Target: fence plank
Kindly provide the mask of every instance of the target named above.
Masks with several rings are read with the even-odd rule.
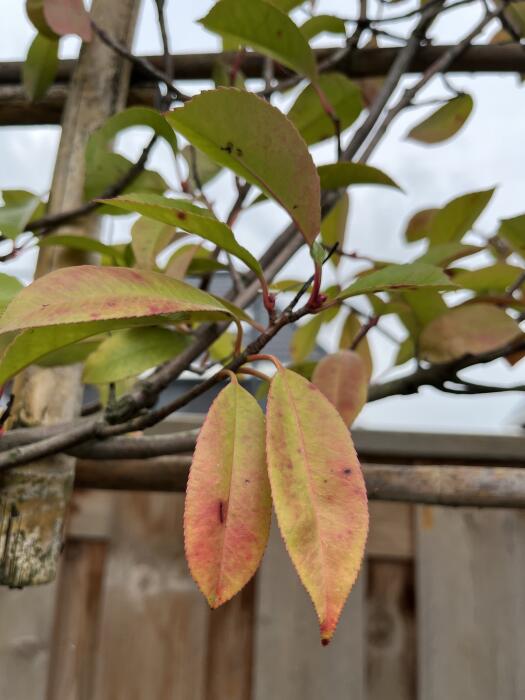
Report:
[[[102,612],[101,640],[95,698],[99,700],[142,700],[149,697],[158,700],[203,700],[205,690],[206,648],[209,611],[203,598],[188,573],[183,550],[182,523],[183,497],[177,494],[125,494],[117,496],[112,540],[108,554]]]
[[[367,562],[367,700],[414,700],[416,688],[416,657],[413,561],[391,561],[372,559]]]
[[[274,525],[258,581],[256,616],[253,700],[267,700],[271,698],[282,698],[288,700],[318,700],[323,697],[332,700],[362,700],[364,696],[364,629],[363,582],[360,577],[345,608],[333,641],[327,648],[321,648],[317,619],[310,601],[288,559],[286,552]]]
[[[483,511],[422,506],[417,508],[416,547],[419,656],[419,697],[430,700],[520,700],[525,697],[525,666],[523,659],[525,640],[525,513],[514,511]]]
[[[100,594],[106,549],[106,544],[102,542],[69,539],[67,542],[63,558],[59,583],[57,613],[54,629],[54,636],[49,678],[48,700],[93,700],[93,682],[97,652]]]

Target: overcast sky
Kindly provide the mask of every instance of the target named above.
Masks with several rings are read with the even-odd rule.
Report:
[[[369,163],[382,168],[402,186],[405,194],[385,188],[353,188],[346,247],[379,258],[403,262],[415,256],[419,248],[403,244],[402,233],[410,215],[421,208],[440,205],[462,193],[497,186],[497,192],[476,226],[482,233],[494,233],[498,219],[525,213],[525,185],[523,123],[525,112],[525,92],[515,75],[499,76],[479,75],[475,77],[453,74],[452,85],[473,95],[476,107],[467,125],[456,137],[438,146],[423,146],[403,139],[411,125],[421,120],[429,108],[414,109],[397,120]],[[512,393],[501,396],[455,397],[426,388],[418,396],[388,399],[366,407],[358,421],[362,427],[476,432],[516,430],[520,420],[525,418],[525,397]],[[0,128],[0,188],[24,188],[43,194],[48,191],[59,137],[59,127]],[[194,0],[190,3],[171,0],[167,3],[171,44],[174,52],[219,50],[219,40],[194,22],[213,6],[212,0]],[[23,60],[35,31],[25,17],[23,2],[5,3],[0,26],[0,60]],[[236,234],[255,254],[267,246],[269,232],[278,233],[287,222],[285,214],[272,205],[260,205],[242,217]],[[433,34],[435,43],[451,43],[466,33],[475,21],[479,10],[469,7],[450,12],[438,21]],[[140,54],[160,52],[153,0],[144,0],[133,49]],[[481,382],[514,384],[525,381],[525,360],[511,371],[502,361],[464,375]],[[397,348],[372,330],[376,376],[383,379]],[[138,156],[147,137],[145,129],[128,132],[118,143],[119,150],[132,158]],[[231,199],[230,176],[225,174],[209,190],[219,212],[227,209]],[[169,183],[174,181],[173,164],[165,147],[160,143],[149,164],[160,171]],[[332,12],[344,17],[356,16],[355,3],[344,0],[318,0],[318,12]],[[27,282],[31,277],[33,261],[29,255],[16,263],[0,266],[4,272],[17,274]],[[107,226],[104,234],[114,240],[127,236],[129,216]],[[309,261],[307,252],[296,256],[282,275],[286,277],[301,275]],[[73,57],[78,52],[79,40],[69,37],[61,42],[61,57]],[[336,327],[330,327],[322,333],[322,345],[332,350],[337,340]],[[439,78],[424,93],[424,98],[448,95]],[[321,146],[313,150],[318,162],[329,162],[334,146]],[[396,3],[390,12],[401,14],[411,3]],[[389,329],[403,338],[402,328],[389,320]],[[335,40],[324,35],[319,42],[323,46]],[[347,276],[356,268],[341,266]],[[495,33],[494,24],[487,33]]]

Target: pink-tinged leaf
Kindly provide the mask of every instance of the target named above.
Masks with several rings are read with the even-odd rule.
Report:
[[[151,317],[165,315],[182,319],[194,314],[210,316],[232,315],[217,299],[194,287],[156,272],[134,270],[127,268],[85,266],[59,269],[40,278],[17,294],[8,306],[0,321],[0,333],[40,327],[128,318]]]
[[[166,115],[168,122],[191,143],[216,162],[232,170],[242,178],[260,188],[266,196],[272,198],[287,211],[309,244],[313,242],[320,230],[320,190],[319,177],[306,144],[291,121],[276,108],[254,94],[234,88],[220,88],[216,90],[205,91],[194,97],[182,107],[173,110]]]
[[[280,530],[289,553],[301,580],[311,597],[319,619],[323,644],[327,644],[333,634],[346,599],[360,569],[368,530],[368,512],[366,490],[361,470],[348,429],[334,407],[314,385],[296,373],[280,367],[272,380],[267,405],[267,455],[272,495]]]
[[[270,490],[266,467],[264,436],[265,431],[264,416],[256,400],[244,389],[235,382],[222,390],[211,406],[199,435],[191,467],[186,494],[184,521],[185,548],[187,560],[192,574],[211,607],[215,608],[228,600],[240,590],[254,574],[261,560],[268,538],[271,515]]]
[[[90,42],[93,35],[89,15],[84,6],[83,0],[44,0],[43,8],[45,20],[50,28],[58,35],[76,34],[81,37],[84,42]]]
[[[325,356],[317,365],[311,380],[336,408],[346,425],[350,427],[367,402],[368,386],[368,372],[367,367],[363,359],[357,352],[349,350],[344,350]]]
[[[504,346],[521,335],[520,327],[502,308],[486,303],[475,303],[454,308],[439,316],[429,323],[423,330],[419,339],[419,348],[422,357],[431,362],[438,363],[451,361],[470,354],[490,352]]]

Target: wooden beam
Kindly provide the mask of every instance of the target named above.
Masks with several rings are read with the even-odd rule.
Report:
[[[525,508],[525,469],[502,467],[448,466],[427,465],[423,466],[412,466],[364,464],[363,468],[369,499],[459,506],[498,507]],[[140,491],[185,491],[191,456],[171,457],[160,457],[147,460],[135,460],[101,461],[79,460],[77,464],[75,486],[81,488]]]
[[[69,81],[74,66],[75,60],[65,60],[60,62],[56,80],[58,90],[62,84],[62,92],[50,93],[35,106],[25,99],[21,87],[22,62],[0,62],[0,125],[27,124],[59,124],[61,108],[65,98],[63,85]],[[449,72],[525,73],[525,53],[519,44],[504,45],[474,45],[465,50],[450,67]],[[397,46],[372,49],[360,49],[342,58],[331,70],[338,70],[353,78],[378,77],[385,76],[400,50]],[[177,81],[195,81],[210,80],[214,64],[222,57],[230,61],[232,54],[206,53],[173,55]],[[135,66],[132,75],[132,88],[129,103],[153,105],[154,93],[149,76]],[[452,47],[446,45],[421,47],[410,66],[409,73],[419,73],[425,70]],[[243,57],[242,70],[248,78],[261,78],[264,59],[258,54],[249,52]],[[329,56],[333,49],[318,49],[316,53],[319,63]],[[163,56],[149,56],[149,60],[162,71]],[[277,65],[276,78],[282,78],[291,74]]]

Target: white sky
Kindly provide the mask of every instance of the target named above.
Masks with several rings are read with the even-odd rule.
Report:
[[[497,192],[476,226],[483,233],[494,233],[498,219],[525,213],[525,184],[523,122],[525,111],[525,88],[521,88],[516,76],[452,75],[453,86],[471,93],[475,100],[475,109],[467,125],[456,137],[440,146],[424,146],[403,140],[410,126],[422,119],[429,108],[414,109],[397,120],[369,163],[383,169],[403,187],[406,195],[387,188],[369,187],[354,188],[351,193],[351,212],[345,248],[381,258],[403,262],[416,256],[418,248],[403,243],[402,234],[410,214],[426,206],[439,206],[461,193],[497,186]],[[493,396],[456,397],[425,388],[417,396],[389,399],[367,406],[357,422],[363,427],[478,432],[515,430],[525,415],[525,399],[516,393]],[[59,135],[59,127],[0,128],[0,188],[22,188],[45,194],[49,188]],[[194,22],[211,8],[213,0],[194,0],[190,3],[168,0],[168,24],[173,52],[210,51],[219,49],[219,40]],[[23,60],[35,32],[23,12],[25,3],[20,0],[5,6],[0,31],[0,60]],[[267,246],[269,231],[278,233],[288,220],[274,205],[259,205],[241,218],[236,234],[256,254]],[[451,43],[465,34],[475,21],[479,11],[469,6],[449,13],[440,19],[433,33],[435,43]],[[153,0],[144,0],[133,51],[146,54],[160,52]],[[525,360],[511,371],[503,361],[470,371],[463,376],[482,382],[514,384],[525,381]],[[371,333],[377,374],[383,379],[397,348],[383,339],[376,330]],[[212,185],[209,192],[219,211],[228,209],[232,194],[228,174]],[[161,143],[147,165],[160,171],[170,183],[175,178],[168,150]],[[136,158],[145,142],[145,129],[128,133],[117,145],[126,155]],[[318,11],[356,17],[355,3],[344,0],[318,0]],[[33,262],[28,255],[18,262],[1,265],[2,271],[30,279]],[[309,262],[307,252],[297,255],[282,275],[288,277],[302,275]],[[129,216],[107,226],[105,236],[122,238],[129,229]],[[77,54],[79,41],[72,37],[61,41],[61,57],[71,57]],[[331,350],[337,341],[336,327],[328,327],[321,337],[322,345]],[[426,90],[423,98],[448,95],[438,78]],[[333,146],[320,146],[313,151],[317,160],[326,162],[332,157]],[[411,3],[396,3],[390,12],[400,15]],[[402,338],[400,327],[389,321],[389,328]],[[319,43],[325,46],[335,38],[324,36]],[[402,26],[397,24],[391,29],[401,34]],[[354,268],[341,266],[347,274]]]

